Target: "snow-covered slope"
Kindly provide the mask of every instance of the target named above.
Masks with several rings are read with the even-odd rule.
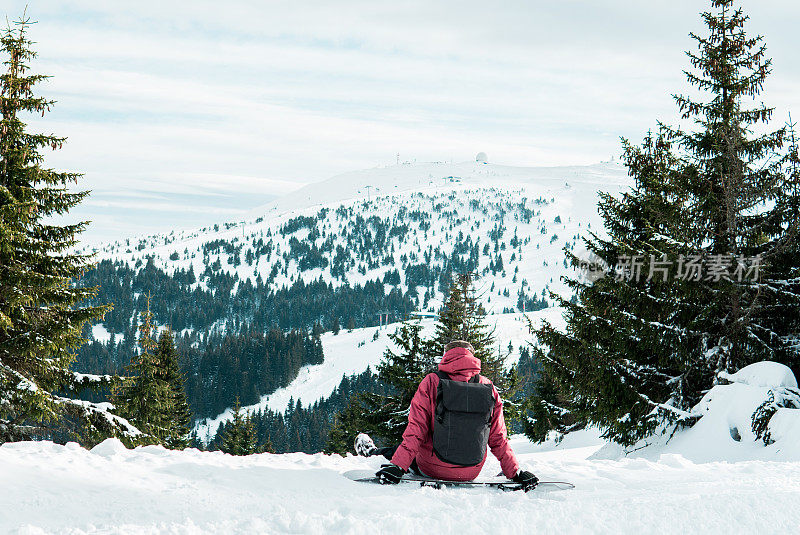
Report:
[[[379,469],[381,459],[299,454],[234,457],[217,452],[171,451],[153,446],[128,450],[112,439],[87,452],[74,444],[60,446],[47,442],[8,443],[0,447],[0,473],[6,489],[0,493],[0,532],[16,535],[67,534],[170,534],[174,535],[279,533],[312,534],[432,533],[491,534],[653,534],[793,533],[799,524],[800,462],[716,462],[696,464],[678,455],[664,455],[657,459],[587,460],[601,444],[592,430],[566,438],[561,444],[534,445],[517,436],[511,442],[523,464],[544,479],[571,480],[577,487],[571,491],[519,493],[479,489],[441,489],[368,485],[347,480],[339,474],[352,469]],[[496,475],[500,464],[490,455],[482,474]]]
[[[398,269],[400,280],[388,283],[404,289],[418,288],[421,307],[434,311],[443,296],[437,285],[419,286],[420,279],[405,272],[412,266],[441,267],[453,262],[454,253],[463,262],[474,253],[489,311],[518,310],[520,291],[531,297],[545,295],[545,290],[564,291],[559,278],[567,272],[562,248],[580,246],[579,236],[602,227],[596,207],[598,190],[616,194],[631,185],[625,169],[616,162],[579,167],[525,168],[470,162],[458,164],[433,163],[394,166],[347,173],[301,189],[258,209],[248,221],[222,223],[213,227],[137,238],[106,244],[96,249],[98,259],[120,260],[133,268],[142,268],[148,258],[167,273],[191,268],[197,276],[196,286],[206,288],[204,281],[210,273],[227,272],[242,281],[261,279],[272,288],[288,287],[300,278],[306,282],[322,279],[336,287],[345,283],[354,284],[385,278],[387,273]],[[425,290],[431,289],[430,301],[422,303]]]
[[[411,163],[354,171],[335,176],[319,183],[310,184],[252,211],[251,216],[257,217],[267,214],[280,214],[300,209],[318,207],[331,203],[412,192],[432,192],[451,189],[455,187],[512,189],[520,186],[534,188],[540,193],[559,191],[566,183],[575,186],[591,198],[596,190],[606,191],[630,183],[624,167],[618,163],[608,162],[585,166],[541,167],[519,167],[469,161],[458,163],[435,162],[421,163]]]
[[[344,375],[358,374],[370,367],[375,371],[387,347],[392,346],[388,335],[394,332],[400,324],[391,324],[386,326],[355,329],[350,332],[343,330],[337,335],[326,333],[321,336],[325,360],[322,364],[303,367],[294,381],[273,393],[262,397],[259,403],[242,408],[247,411],[258,411],[266,408],[280,412],[285,410],[290,400],[302,402],[307,407],[322,398],[328,397],[339,384]],[[559,328],[563,326],[562,308],[552,307],[527,314],[495,314],[487,317],[487,325],[494,329],[497,340],[502,341],[502,349],[506,350],[509,342],[513,348],[506,362],[513,363],[519,358],[519,350],[531,342],[528,325],[528,319],[535,328],[544,320]],[[212,419],[206,419],[196,423],[195,430],[198,438],[207,442],[214,436],[220,424],[231,419],[233,412],[229,409]],[[431,317],[420,320],[423,327],[423,336],[432,335],[435,321]]]

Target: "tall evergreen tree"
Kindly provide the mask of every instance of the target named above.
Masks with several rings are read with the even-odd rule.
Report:
[[[189,446],[189,438],[190,426],[192,419],[186,396],[184,385],[185,379],[180,367],[174,341],[174,333],[169,329],[165,329],[160,335],[156,352],[156,358],[160,365],[160,370],[162,381],[169,385],[171,399],[169,403],[169,433],[164,442],[167,447],[173,449],[183,449]]]
[[[481,374],[492,381],[505,401],[504,411],[506,419],[512,421],[519,417],[516,404],[512,401],[519,387],[517,375],[513,367],[507,369],[506,363],[509,353],[504,353],[497,347],[493,328],[487,325],[487,314],[482,302],[473,272],[455,274],[450,287],[448,296],[439,315],[434,338],[430,345],[434,357],[440,357],[447,342],[458,339],[468,341],[473,347],[475,356],[481,360]]]
[[[499,383],[503,383],[505,375],[505,360],[495,346],[494,329],[486,324],[486,312],[475,284],[475,275],[471,273],[461,273],[454,276],[447,298],[439,315],[433,345],[434,355],[442,356],[445,345],[452,340],[466,340],[474,347],[476,357],[482,361],[482,374]]]
[[[142,351],[132,361],[128,368],[130,377],[115,392],[113,401],[117,411],[144,432],[148,436],[140,438],[140,442],[151,442],[161,444],[171,448],[185,448],[188,444],[189,426],[191,419],[184,389],[184,378],[180,371],[174,346],[174,334],[167,328],[156,342],[155,337],[156,331],[149,305],[150,298],[148,295],[148,307],[142,314],[139,341]]]
[[[797,332],[800,319],[800,304],[782,289],[786,279],[774,257],[796,244],[798,220],[792,217],[792,175],[786,170],[787,157],[778,152],[786,142],[786,129],[759,135],[753,130],[767,127],[774,110],[763,104],[748,109],[746,103],[759,95],[771,70],[771,59],[766,57],[766,47],[761,36],[749,37],[744,28],[748,18],[733,0],[711,0],[715,13],[704,13],[703,18],[710,31],[707,37],[692,36],[698,44],[698,51],[688,54],[694,71],[686,74],[690,83],[711,97],[706,103],[683,95],[675,98],[684,119],[692,119],[699,128],[695,131],[669,130],[683,154],[679,186],[689,194],[689,208],[698,247],[702,247],[706,257],[758,258],[763,260],[763,277],[722,277],[717,285],[705,288],[716,303],[708,308],[710,338],[703,355],[716,374],[734,371],[756,359],[778,360],[796,366],[798,354],[789,347],[786,331],[776,333],[771,327],[771,309],[778,307],[795,319],[793,332]]]
[[[170,385],[162,380],[157,352],[158,345],[155,339],[155,327],[153,323],[153,316],[150,310],[148,296],[148,307],[141,315],[141,322],[139,328],[139,344],[142,352],[133,357],[127,369],[128,376],[124,382],[115,389],[112,400],[117,412],[139,428],[146,436],[140,438],[137,442],[163,444],[170,435],[170,424],[169,413],[172,408],[172,391]]]
[[[770,120],[771,108],[744,109],[744,101],[759,94],[770,67],[761,38],[748,38],[743,30],[747,17],[732,8],[733,0],[711,0],[714,11],[702,14],[709,31],[708,37],[694,36],[699,50],[688,54],[695,71],[686,73],[690,83],[711,97],[704,103],[681,96],[675,97],[684,119],[694,119],[695,132],[661,126],[657,134],[648,136],[640,148],[624,142],[625,162],[636,185],[618,200],[604,194],[599,207],[609,237],[592,236],[585,244],[604,264],[615,267],[611,275],[597,280],[568,280],[578,298],[574,303],[560,298],[568,325],[564,334],[545,324],[537,333],[542,372],[530,403],[527,434],[542,441],[549,430],[567,431],[588,423],[600,425],[606,437],[628,446],[660,429],[675,429],[669,424],[690,425],[701,416],[690,410],[714,383],[750,363],[761,360],[782,361],[797,370],[799,348],[791,346],[800,328],[800,301],[791,297],[798,261],[780,256],[797,248],[797,223],[789,207],[797,200],[790,187],[789,159],[778,152],[784,142],[785,130],[758,136],[752,134],[753,126]],[[573,267],[580,267],[582,261],[566,251]]]
[[[81,175],[45,168],[43,150],[61,148],[66,138],[29,132],[23,118],[29,114],[45,115],[55,102],[34,94],[34,87],[48,77],[30,73],[30,63],[36,55],[27,36],[30,21],[24,16],[21,20],[6,28],[0,37],[5,69],[0,78],[0,260],[0,442],[43,436],[69,420],[81,422],[89,433],[102,436],[116,434],[133,437],[139,432],[127,422],[107,412],[102,406],[67,396],[87,386],[109,386],[111,378],[83,375],[69,371],[76,349],[85,342],[81,332],[85,323],[102,318],[109,306],[81,306],[81,302],[96,295],[96,289],[73,286],[69,281],[78,279],[91,265],[91,256],[70,253],[88,222],[60,226],[50,223],[53,216],[65,214],[87,196],[89,192],[70,192],[67,185],[77,182]]]
[[[673,359],[679,350],[699,349],[703,339],[700,333],[669,324],[696,316],[697,311],[682,305],[682,291],[687,288],[683,282],[610,275],[596,280],[567,280],[579,299],[570,301],[553,295],[565,310],[566,332],[562,333],[546,323],[536,333],[539,344],[535,355],[542,365],[535,387],[535,394],[527,404],[529,416],[525,424],[527,435],[536,440],[544,440],[550,430],[566,432],[582,427],[588,422],[605,425],[609,437],[625,442],[635,441],[650,434],[661,421],[649,400],[669,399],[667,381],[682,374],[680,357]],[[585,243],[600,265],[614,266],[621,256],[637,257],[674,251],[674,245],[687,240],[675,238],[684,230],[679,225],[688,218],[681,210],[681,203],[659,189],[670,183],[670,173],[676,162],[664,137],[648,135],[641,148],[625,144],[625,160],[635,184],[633,190],[616,199],[602,194],[599,210],[606,224],[607,238],[593,237]],[[701,384],[704,379],[686,372],[683,379]],[[565,251],[573,267],[579,268],[582,260]],[[633,416],[625,418],[626,408]]]

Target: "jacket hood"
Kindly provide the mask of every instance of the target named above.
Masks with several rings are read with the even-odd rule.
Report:
[[[472,354],[467,348],[455,347],[446,352],[439,365],[439,370],[445,372],[453,379],[467,381],[481,371],[481,361]]]

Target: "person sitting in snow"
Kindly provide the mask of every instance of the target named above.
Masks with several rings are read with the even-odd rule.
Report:
[[[479,475],[487,457],[487,446],[499,461],[505,476],[520,484],[527,490],[536,486],[538,478],[530,472],[519,469],[519,464],[508,442],[503,413],[503,404],[496,389],[489,379],[480,375],[481,361],[474,356],[474,350],[470,343],[462,340],[454,340],[447,344],[437,372],[428,374],[421,382],[411,402],[407,426],[400,446],[376,449],[371,437],[362,433],[356,437],[354,446],[357,454],[365,456],[382,455],[391,461],[375,474],[383,484],[398,484],[404,473],[411,470],[417,474],[433,478],[454,481],[471,481]]]

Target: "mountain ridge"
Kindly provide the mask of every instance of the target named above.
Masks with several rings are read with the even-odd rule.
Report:
[[[322,204],[360,199],[365,197],[431,189],[446,188],[446,182],[442,179],[459,178],[462,185],[482,185],[477,181],[491,179],[496,183],[525,184],[534,181],[552,181],[556,182],[570,178],[584,183],[594,174],[598,185],[605,183],[610,177],[614,177],[617,184],[628,184],[627,172],[621,164],[611,161],[585,165],[533,167],[521,167],[474,161],[456,163],[438,162],[408,162],[395,165],[358,170],[342,173],[321,181],[308,184],[249,211],[249,216],[255,218],[272,214],[279,215],[287,211],[309,208]],[[367,185],[374,189],[368,192]]]

